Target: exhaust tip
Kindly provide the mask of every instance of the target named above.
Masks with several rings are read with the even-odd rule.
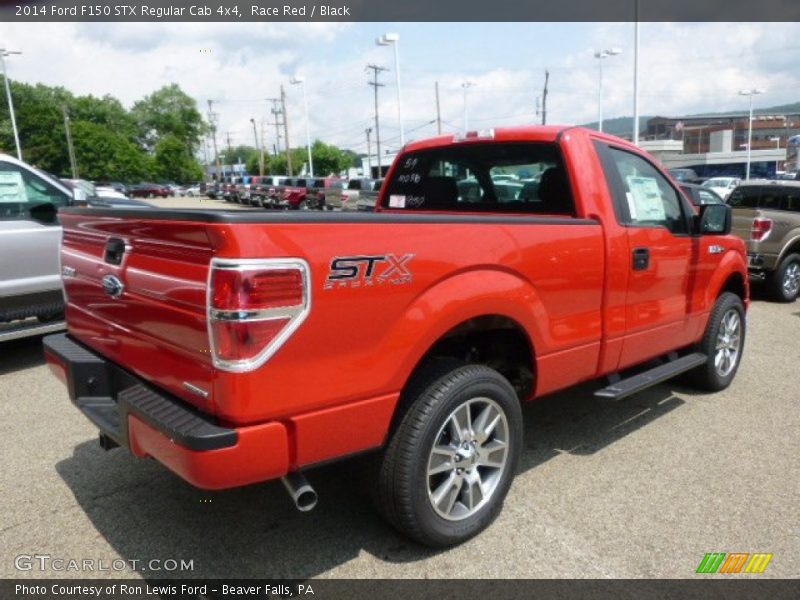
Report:
[[[288,492],[297,509],[302,512],[306,512],[310,511],[316,506],[318,499],[317,493],[307,480],[304,475],[298,472],[292,472],[281,478],[281,480]]]

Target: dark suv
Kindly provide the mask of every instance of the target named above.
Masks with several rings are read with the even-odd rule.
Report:
[[[765,282],[772,296],[778,301],[793,302],[800,291],[800,182],[784,181],[751,180],[742,182],[729,196],[727,202],[733,208],[733,231],[747,242],[749,266],[751,280]]]

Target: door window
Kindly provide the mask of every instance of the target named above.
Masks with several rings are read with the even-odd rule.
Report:
[[[42,178],[28,170],[12,164],[0,162],[0,219],[29,219],[46,214],[54,208],[65,206],[69,203],[69,197],[63,192]]]
[[[609,148],[614,165],[620,178],[624,195],[624,204],[627,209],[629,224],[637,226],[662,226],[674,233],[688,233],[679,193],[672,187],[664,176],[651,164],[641,157],[629,152],[614,148]]]

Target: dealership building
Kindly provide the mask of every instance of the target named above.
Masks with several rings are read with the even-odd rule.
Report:
[[[725,176],[744,177],[747,163],[748,123],[748,112],[668,118],[657,117],[650,119],[639,143],[641,147],[657,157],[666,168],[692,168],[702,177]],[[800,112],[775,114],[754,114],[752,125],[751,178],[775,178],[776,171],[793,170],[797,168],[786,164],[786,148],[789,139],[800,134]]]

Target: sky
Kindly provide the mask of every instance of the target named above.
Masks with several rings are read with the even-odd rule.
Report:
[[[302,86],[289,84],[295,74],[305,77],[311,138],[366,152],[366,128],[374,126],[374,100],[367,64],[389,68],[380,75],[379,108],[382,147],[391,151],[400,146],[394,48],[375,45],[375,38],[386,32],[398,33],[403,120],[407,141],[436,135],[435,81],[439,83],[443,132],[455,132],[463,126],[465,81],[472,83],[466,96],[470,129],[540,122],[535,108],[543,87],[546,68],[550,73],[547,101],[548,123],[578,124],[598,119],[599,62],[593,52],[618,47],[623,53],[603,60],[603,117],[631,116],[633,109],[634,24],[621,23],[5,23],[0,44],[24,54],[8,58],[9,78],[26,82],[63,86],[77,94],[112,95],[128,106],[164,85],[176,82],[207,112],[207,100],[213,99],[221,146],[230,131],[232,145],[255,143],[250,118],[265,122],[267,148],[276,141],[267,99],[279,96],[281,83],[285,86],[292,147],[305,144],[305,123]],[[747,110],[747,98],[738,95],[739,89],[764,88],[767,93],[753,98],[755,108],[800,101],[800,23],[641,23],[639,105],[641,115],[675,116],[710,111]]]

